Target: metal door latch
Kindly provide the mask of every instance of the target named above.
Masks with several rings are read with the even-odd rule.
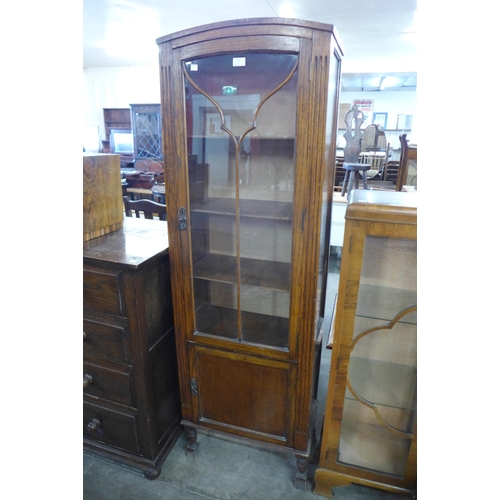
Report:
[[[178,211],[179,216],[179,220],[178,225],[179,230],[186,230],[187,228],[187,219],[186,210],[184,207],[180,207]]]
[[[191,378],[190,381],[190,386],[191,392],[193,396],[197,396],[198,394],[197,383],[195,379],[193,378]]]

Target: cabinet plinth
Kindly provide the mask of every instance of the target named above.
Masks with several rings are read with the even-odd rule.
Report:
[[[336,137],[341,51],[333,25],[276,18],[221,22],[187,30],[157,39],[160,55],[161,93],[166,190],[175,322],[183,421],[187,429],[188,450],[202,453],[196,442],[197,429],[210,429],[290,450],[297,458],[296,487],[306,487],[305,463],[310,453],[324,317]]]
[[[402,494],[413,495],[416,489],[417,409],[417,225],[416,194],[409,193],[355,190],[351,195],[346,213],[345,235],[333,332],[331,368],[319,466],[315,474],[315,493],[331,497],[333,486],[344,486],[353,482]]]

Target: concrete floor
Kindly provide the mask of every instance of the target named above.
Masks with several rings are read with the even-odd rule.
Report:
[[[312,480],[319,455],[319,443],[311,453],[308,475],[310,479],[307,491],[295,489],[293,482],[296,470],[295,457],[290,453],[267,449],[256,443],[243,443],[232,437],[199,430],[198,437],[199,446],[196,458],[185,455],[186,439],[183,433],[163,463],[161,475],[154,481],[146,480],[140,471],[84,452],[83,463],[83,500],[152,500],[156,499],[177,500],[308,500],[325,498],[312,493]],[[335,489],[335,498],[339,500],[398,500],[405,497],[357,485]],[[319,430],[324,415],[329,372],[331,351],[323,347],[318,394],[319,408],[317,426]],[[328,283],[327,310],[331,312],[338,285],[339,259],[331,259]]]

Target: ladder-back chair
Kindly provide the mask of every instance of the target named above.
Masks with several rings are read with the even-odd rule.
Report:
[[[141,211],[146,219],[154,219],[154,216],[158,216],[159,219],[166,221],[166,205],[147,199],[131,200],[128,196],[124,196],[123,200],[126,216],[141,218]]]

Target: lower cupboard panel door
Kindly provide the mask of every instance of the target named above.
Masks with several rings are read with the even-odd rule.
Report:
[[[245,355],[218,352],[204,348],[197,348],[195,355],[196,382],[198,389],[198,417],[200,421],[209,422],[228,431],[253,437],[257,434],[264,440],[288,444],[290,436],[290,418],[293,400],[293,395],[290,390],[290,382],[293,369],[291,364],[281,361],[276,361]]]

